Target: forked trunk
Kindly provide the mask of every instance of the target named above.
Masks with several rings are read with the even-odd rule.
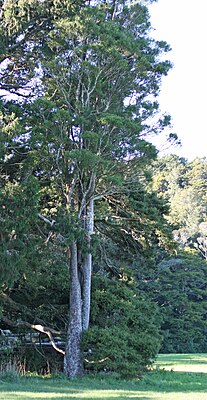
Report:
[[[91,287],[92,264],[91,243],[91,236],[93,232],[94,216],[94,204],[93,200],[90,200],[86,208],[85,218],[86,246],[86,250],[81,268],[83,276],[82,283],[82,288],[80,284],[78,266],[78,259],[77,242],[73,242],[70,249],[71,253],[70,264],[70,279],[71,283],[70,290],[70,300],[69,323],[68,333],[65,352],[64,365],[64,373],[70,378],[74,378],[83,374],[83,365],[81,355],[81,340],[82,330],[87,330],[89,326],[90,309]]]
[[[66,344],[65,354],[64,361],[64,373],[70,378],[72,378],[83,375],[83,365],[82,361],[80,345],[82,329],[82,312],[81,289],[78,274],[77,250],[77,246],[76,242],[73,242],[70,249],[71,253],[70,266],[70,278],[71,282],[70,295],[70,302],[69,323],[68,334]]]

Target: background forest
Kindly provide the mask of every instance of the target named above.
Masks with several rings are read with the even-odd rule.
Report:
[[[1,78],[0,133],[0,306],[2,354],[6,357],[14,357],[26,370],[42,372],[63,370],[68,377],[80,375],[85,371],[115,372],[123,376],[140,376],[151,364],[158,352],[207,352],[207,304],[206,300],[207,250],[207,208],[206,204],[207,164],[205,159],[197,159],[191,162],[173,155],[163,158],[157,157],[157,150],[147,139],[149,133],[158,134],[171,124],[169,115],[160,116],[157,98],[162,77],[167,74],[172,64],[167,60],[163,60],[169,50],[168,44],[151,39],[148,9],[142,2],[116,1],[24,1],[4,0],[0,16],[0,74]],[[176,140],[176,135],[170,133],[169,141]]]

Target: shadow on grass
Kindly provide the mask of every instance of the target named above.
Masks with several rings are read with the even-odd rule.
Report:
[[[66,379],[40,378],[34,378],[23,377],[17,382],[0,382],[0,400],[36,400],[50,399],[54,400],[65,399],[73,400],[84,399],[88,400],[97,399],[115,400],[122,399],[122,400],[129,399],[152,400],[157,398],[156,394],[161,393],[177,393],[175,392],[190,393],[198,392],[202,393],[207,392],[207,385],[206,374],[200,373],[170,372],[169,371],[159,370],[148,373],[143,380],[137,380],[127,381],[115,379],[108,377],[100,378],[86,377],[82,379],[70,381]]]
[[[52,400],[66,399],[71,400],[83,400],[81,399],[90,400],[94,399],[105,400],[117,400],[121,399],[123,400],[132,399],[147,400],[151,400],[152,398],[139,391],[135,390],[122,389],[114,388],[110,388],[110,385],[105,383],[101,389],[99,383],[96,388],[93,381],[91,385],[89,380],[86,385],[83,385],[81,381],[80,384],[81,388],[74,387],[72,382],[67,382],[68,387],[65,382],[61,384],[55,384],[51,381],[46,385],[39,385],[39,388],[32,385],[29,387],[22,384],[18,385],[17,384],[13,387],[8,388],[7,384],[0,385],[0,400],[32,400],[36,399],[41,400],[45,399]]]
[[[157,364],[160,365],[158,364],[168,365],[175,364],[177,365],[182,364],[189,365],[187,364],[196,365],[206,365],[207,363],[207,354],[200,354],[196,353],[194,354],[160,354],[157,360]]]

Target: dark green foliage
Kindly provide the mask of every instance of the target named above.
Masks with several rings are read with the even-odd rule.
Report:
[[[140,170],[140,180],[126,187],[126,191],[120,198],[120,195],[108,196],[100,201],[97,205],[95,216],[95,224],[97,231],[96,239],[97,241],[97,255],[94,260],[95,270],[98,271],[104,268],[110,276],[117,275],[117,270],[120,274],[122,270],[126,270],[141,271],[153,270],[157,261],[158,263],[167,252],[172,252],[175,247],[172,238],[172,230],[163,215],[168,212],[168,207],[162,199],[159,199],[155,193],[149,193],[146,188],[150,180],[147,169],[147,167],[142,175]],[[133,273],[129,271],[129,276]]]
[[[85,365],[86,369],[94,371],[116,372],[123,377],[141,376],[148,366],[150,366],[160,347],[159,320],[157,309],[146,297],[135,289],[133,284],[127,284],[122,281],[115,281],[99,276],[95,276],[93,281],[91,322],[91,326],[88,332],[84,334],[83,343],[83,348],[86,360]]]
[[[206,278],[207,274],[206,227],[207,214],[206,209],[206,170],[207,166],[206,159],[197,159],[191,162],[173,155],[157,160],[154,165],[153,188],[157,193],[160,199],[167,201],[169,205],[168,211],[163,209],[166,219],[172,226],[174,239],[177,243],[177,251],[172,258],[169,253],[159,252],[156,268],[146,271],[139,270],[137,276],[141,286],[145,292],[147,291],[152,298],[160,306],[160,313],[163,319],[162,325],[163,341],[161,352],[205,352],[207,348],[206,334],[207,330],[206,319],[207,312],[206,303],[207,295]],[[186,250],[180,252],[179,248]]]
[[[157,269],[152,276],[144,281],[142,285],[145,292],[148,291],[149,295],[158,305],[160,309],[160,315],[162,319],[161,330],[163,337],[161,352],[174,353],[184,353],[207,352],[207,339],[206,335],[207,329],[207,308],[206,304],[207,296],[207,268],[206,261],[201,260],[196,254],[184,252],[178,256],[170,259],[165,259],[157,265]]]
[[[159,267],[162,271],[159,277],[162,290],[159,300],[160,305],[162,304],[164,315],[163,328],[164,337],[162,351],[167,352],[186,353],[207,352],[207,339],[206,335],[207,329],[207,278],[207,268],[206,261],[202,261],[199,257],[187,254],[180,258],[169,260],[169,264],[164,262]]]
[[[11,280],[14,282],[18,275],[18,271],[24,271],[24,267],[27,263],[29,259],[29,245],[31,237],[29,237],[30,228],[34,224],[38,201],[37,190],[38,183],[36,181],[32,176],[27,182],[27,184],[23,183],[21,184],[17,182],[7,182],[0,193],[1,225],[1,234],[0,241],[1,245],[0,249],[1,259],[0,285],[7,283],[7,284],[11,285]]]

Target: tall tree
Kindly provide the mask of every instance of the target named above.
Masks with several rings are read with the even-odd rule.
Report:
[[[28,153],[23,162],[20,179],[26,181],[32,175],[36,176],[41,186],[39,208],[41,208],[41,198],[47,199],[48,207],[41,210],[38,217],[50,228],[59,229],[69,257],[70,273],[70,302],[68,336],[65,354],[64,369],[67,376],[72,377],[83,374],[80,344],[82,333],[89,325],[92,264],[92,239],[94,232],[94,202],[102,198],[107,199],[114,194],[121,196],[128,193],[137,181],[142,181],[147,163],[156,157],[156,150],[151,144],[145,141],[144,136],[150,129],[159,132],[167,119],[159,120],[157,126],[151,128],[148,121],[158,111],[158,105],[155,99],[159,91],[161,77],[168,72],[171,64],[167,61],[160,61],[160,53],[170,50],[166,42],[157,42],[151,39],[149,34],[150,24],[147,8],[140,3],[133,5],[126,1],[114,2],[88,2],[80,8],[78,13],[71,12],[72,2],[55,2],[58,12],[54,11],[52,15],[45,2],[32,2],[26,7],[27,13],[22,15],[30,20],[32,11],[39,19],[42,12],[46,12],[46,19],[41,23],[29,25],[21,38],[23,24],[13,38],[13,48],[25,48],[27,58],[32,55],[32,61],[39,67],[38,84],[39,90],[35,94],[43,97],[21,106],[22,114],[20,118],[22,129],[18,136],[19,141],[25,145]],[[18,83],[30,82],[31,63],[16,53],[15,61],[8,62],[8,68],[16,66],[16,60],[23,63],[23,72],[17,72]],[[16,12],[16,3],[10,2],[7,15],[6,8],[8,1],[4,1],[2,20],[12,28],[6,15],[14,16],[14,21],[19,21]],[[18,142],[15,133],[11,139],[13,147]],[[27,34],[31,28],[33,34],[27,41]],[[44,37],[40,38],[43,30],[44,25]],[[63,229],[65,234],[61,233],[60,225]]]

